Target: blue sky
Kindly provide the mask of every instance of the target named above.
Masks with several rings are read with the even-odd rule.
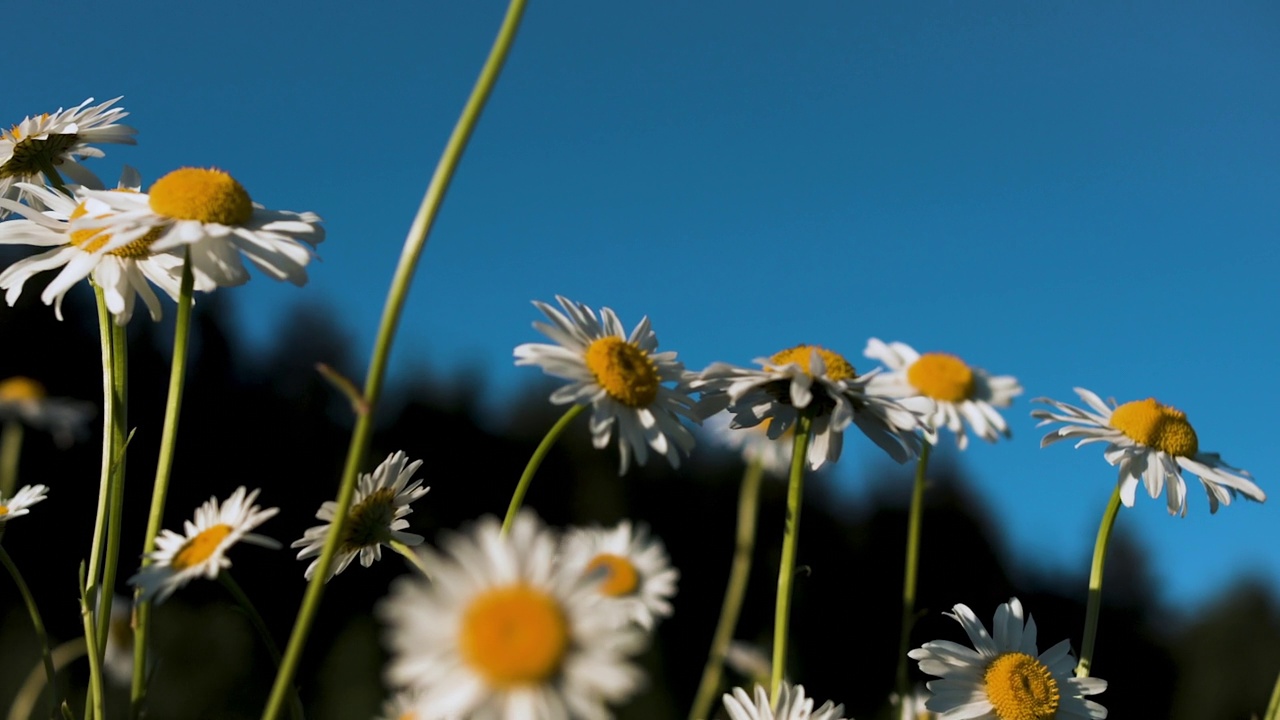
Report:
[[[1185,610],[1244,572],[1262,576],[1280,593],[1280,519],[1272,405],[1280,395],[1275,369],[1280,168],[1280,7],[1264,1],[1219,4],[954,2],[780,4],[779,2],[533,3],[503,78],[459,171],[418,276],[395,353],[396,374],[478,368],[491,384],[486,403],[500,422],[504,397],[538,374],[510,363],[514,345],[537,340],[530,301],[561,295],[616,310],[628,326],[649,314],[663,344],[696,370],[718,359],[742,364],[800,342],[827,345],[857,361],[868,336],[954,353],[995,373],[1017,375],[1028,391],[1009,412],[1014,441],[969,449],[961,458],[1022,561],[1083,575],[1114,474],[1097,449],[1038,448],[1029,399],[1044,395],[1071,402],[1076,384],[1122,401],[1154,396],[1187,412],[1205,448],[1252,472],[1273,500],[1262,506],[1239,502],[1211,517],[1198,482],[1191,487],[1188,518],[1169,518],[1161,501],[1141,500],[1119,520],[1148,550],[1167,599]],[[122,94],[140,145],[110,148],[92,167],[108,179],[127,161],[150,180],[181,165],[215,165],[230,171],[267,207],[319,212],[329,234],[305,290],[258,278],[233,293],[238,318],[251,341],[263,345],[291,307],[326,307],[366,354],[405,231],[504,11],[500,2],[386,2],[367,6],[321,1],[28,5],[10,9],[9,27],[51,30],[9,33],[8,56],[24,60],[9,73],[1,111],[15,123],[25,115]],[[847,444],[840,477],[852,484],[878,451],[860,439]]]

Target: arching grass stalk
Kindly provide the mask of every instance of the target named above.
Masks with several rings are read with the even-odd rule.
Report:
[[[3,427],[0,431],[0,497],[7,498],[11,497],[17,485],[22,444],[25,429],[19,420],[9,420],[4,422]]]
[[[1095,642],[1101,602],[1101,591],[1105,558],[1109,539],[1121,506],[1119,485],[1112,494],[1104,514],[1097,536],[1091,568],[1085,626],[1080,658],[1075,670],[1076,677],[1089,677],[1095,647]]]
[[[46,682],[46,670],[42,663],[31,670],[15,695],[6,720],[28,720],[45,686],[56,688]],[[84,638],[77,637],[53,648],[51,652],[51,661],[55,672],[64,668],[69,664],[86,654],[87,646]],[[57,691],[51,690],[51,694]]]
[[[902,614],[897,666],[897,703],[899,707],[909,699],[910,689],[908,682],[908,657],[910,634],[916,620],[915,604],[916,600],[920,540],[922,522],[923,500],[925,488],[927,467],[932,445],[926,440],[923,444],[921,453],[918,459],[909,514],[902,600]]]
[[[502,525],[502,534],[507,535],[523,503],[523,499],[534,476],[546,456],[559,437],[571,422],[586,409],[587,405],[574,405],[554,424],[532,454],[518,482]]]
[[[790,606],[794,576],[804,476],[812,419],[807,412],[801,410],[795,429],[787,501],[787,512],[778,582],[775,617],[770,694],[771,702],[776,707],[780,685],[785,673]]]
[[[264,620],[247,595],[227,570],[222,570],[217,578],[233,597],[254,628],[268,653],[274,665],[278,668],[281,661],[281,653]],[[290,714],[293,720],[302,720],[304,715],[301,700],[295,689],[290,698]]]
[[[430,579],[431,575],[430,571],[423,562],[421,557],[410,547],[399,541],[393,539],[390,542],[390,547],[402,556],[414,566],[425,578]]]
[[[40,647],[48,685],[50,689],[50,717],[56,712],[57,705],[55,679],[55,670],[47,634],[37,605],[17,566],[7,552],[0,546],[0,560],[15,582],[26,606],[29,615]]]
[[[417,264],[458,164],[514,41],[527,0],[511,0],[491,51],[441,157],[410,229],[388,293],[363,391],[368,410],[356,418],[330,529],[298,615],[261,720],[273,720],[277,717],[293,680],[339,544],[360,469],[371,441],[375,409],[379,400],[392,343]]]
[[[1263,720],[1280,720],[1280,677],[1278,675],[1274,689],[1265,714]]]
[[[719,690],[724,662],[736,627],[749,578],[756,534],[760,488],[764,472],[763,464],[758,456],[747,465],[742,480],[739,495],[735,544],[730,573],[720,615],[702,677],[688,720],[702,720],[708,717]]]
[[[188,255],[184,265],[178,301],[168,394],[150,510],[143,547],[142,568],[151,565],[148,555],[155,550],[155,540],[161,528],[174,456],[186,372],[193,299],[193,273]],[[134,668],[131,685],[131,716],[135,718],[140,716],[146,693],[146,662],[148,647],[151,602],[140,602],[141,590],[135,591],[134,625]]]

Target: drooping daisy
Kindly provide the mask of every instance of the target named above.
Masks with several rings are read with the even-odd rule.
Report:
[[[18,490],[11,498],[7,499],[0,497],[0,524],[6,523],[14,518],[29,514],[31,506],[47,498],[48,487],[39,484],[31,486],[25,486]]]
[[[306,266],[315,255],[313,247],[325,238],[317,214],[269,210],[252,201],[246,189],[228,173],[215,169],[185,167],[171,172],[154,182],[147,193],[120,193],[83,190],[86,195],[102,202],[109,212],[88,214],[73,220],[73,231],[102,231],[112,236],[105,249],[109,251],[144,238],[155,238],[150,247],[153,252],[179,251],[185,249],[195,270],[210,278],[218,286],[242,285],[249,277],[241,258],[242,254],[267,275],[301,286],[307,282]]]
[[[992,376],[981,369],[970,366],[954,355],[934,352],[920,354],[906,344],[899,342],[886,343],[871,337],[864,352],[865,356],[883,363],[890,371],[877,375],[872,381],[872,386],[890,396],[903,398],[921,394],[936,402],[936,409],[927,419],[926,439],[936,446],[938,429],[945,427],[954,432],[959,449],[963,450],[969,445],[965,427],[966,422],[978,436],[989,442],[995,442],[1000,435],[1010,437],[1008,425],[995,408],[1008,406],[1024,390],[1013,376]]]
[[[116,122],[129,114],[121,108],[111,107],[120,97],[91,107],[92,97],[74,108],[28,117],[7,131],[0,131],[0,197],[16,200],[32,200],[37,207],[43,199],[29,196],[29,188],[18,186],[22,181],[43,187],[48,181],[44,171],[51,169],[66,177],[71,183],[97,188],[103,187],[97,176],[79,164],[79,160],[88,157],[102,157],[104,153],[92,145],[98,143],[137,144],[134,139],[135,129]],[[7,209],[0,209],[0,219],[8,214]]]
[[[723,698],[725,706],[732,720],[842,720],[843,705],[835,705],[829,700],[816,710],[813,709],[814,699],[805,697],[803,686],[799,685],[791,685],[785,681],[779,685],[779,697],[775,708],[771,705],[768,693],[762,685],[755,685],[754,700],[741,688],[734,688],[733,693],[726,693]]]
[[[412,547],[423,542],[423,536],[403,531],[410,525],[405,517],[412,512],[409,504],[427,494],[429,488],[422,486],[422,479],[410,481],[422,464],[421,460],[409,462],[404,452],[398,450],[385,460],[370,474],[361,474],[346,521],[343,537],[326,581],[344,570],[358,556],[362,565],[368,567],[381,558],[381,547],[396,541]],[[308,529],[302,538],[292,543],[291,547],[303,549],[296,555],[299,560],[315,557],[305,571],[305,578],[310,581],[316,569],[337,508],[335,501],[326,501],[315,516],[326,523]]]
[[[679,571],[672,567],[660,539],[650,539],[645,528],[634,528],[629,521],[622,521],[613,529],[591,528],[574,528],[563,538],[561,560],[567,572],[581,574],[609,602],[617,604],[623,616],[646,630],[652,630],[656,618],[670,616],[673,610],[669,599],[675,595]]]
[[[807,458],[810,467],[817,469],[826,462],[837,460],[841,453],[844,430],[852,423],[898,462],[905,462],[920,452],[921,442],[915,431],[923,429],[922,416],[934,410],[933,402],[921,396],[894,399],[878,393],[870,384],[877,371],[858,376],[852,365],[842,356],[825,348],[811,345],[800,345],[754,361],[764,367],[759,370],[742,368],[723,363],[713,363],[690,385],[703,393],[699,408],[705,416],[726,408],[733,416],[731,428],[754,427],[768,421],[768,437],[777,439],[793,428],[801,412],[809,413],[812,419],[811,436]]]
[[[87,423],[96,411],[92,403],[70,398],[50,397],[41,383],[26,376],[14,376],[0,382],[0,422],[19,421],[36,428],[49,432],[59,447],[65,447],[71,444],[77,437],[85,432]]]
[[[681,453],[688,454],[694,446],[693,434],[681,422],[678,415],[699,423],[692,401],[682,384],[687,374],[673,351],[657,353],[658,341],[647,317],[643,318],[628,337],[615,313],[608,307],[601,309],[600,320],[589,306],[557,296],[564,313],[542,302],[533,303],[552,323],[535,322],[533,326],[558,344],[525,343],[515,348],[516,365],[538,365],[548,374],[572,381],[554,392],[549,399],[556,404],[592,404],[590,427],[595,448],[601,449],[608,445],[616,429],[620,456],[620,475],[627,471],[633,452],[639,465],[646,464],[649,448],[666,457],[673,467],[679,467]],[[674,388],[663,383],[678,383]]]
[[[431,583],[415,575],[396,580],[389,597],[377,606],[377,613],[388,626],[385,638],[392,654],[386,676],[391,685],[419,691],[422,706],[443,717],[464,717],[479,720],[562,720],[569,717],[602,720],[612,716],[606,705],[627,699],[641,684],[640,672],[627,658],[641,648],[642,634],[618,621],[617,609],[601,602],[593,589],[574,574],[556,570],[556,539],[531,512],[519,513],[508,535],[502,535],[500,523],[491,517],[480,520],[470,534],[449,537],[441,554],[428,548],[419,550],[434,573]]]
[[[232,566],[225,553],[230,547],[242,541],[274,549],[281,547],[278,541],[249,532],[279,512],[278,508],[263,509],[253,504],[260,490],[249,492],[242,485],[221,505],[213,496],[196,510],[194,521],[185,521],[183,534],[164,529],[156,541],[157,549],[149,555],[152,564],[144,567],[128,581],[141,590],[141,601],[162,602],[178,589],[197,577],[213,579],[224,569]]]
[[[1257,502],[1265,501],[1266,495],[1252,480],[1252,474],[1224,463],[1218,454],[1200,451],[1197,434],[1183,412],[1150,398],[1116,405],[1113,399],[1108,405],[1090,390],[1074,388],[1092,411],[1045,398],[1035,400],[1052,406],[1057,412],[1037,409],[1030,414],[1041,421],[1040,426],[1058,422],[1067,424],[1043,436],[1041,448],[1067,438],[1079,438],[1076,447],[1095,442],[1108,443],[1103,455],[1108,463],[1118,467],[1121,499],[1125,506],[1132,507],[1140,480],[1152,498],[1157,498],[1167,485],[1167,505],[1170,515],[1186,515],[1186,485],[1181,470],[1193,472],[1200,480],[1208,495],[1211,514],[1221,505],[1227,505],[1237,493]]]
[[[1068,640],[1063,640],[1042,653],[1038,653],[1035,621],[1029,616],[1024,617],[1022,605],[1016,597],[996,609],[993,624],[993,637],[967,606],[958,603],[948,615],[961,624],[975,649],[949,641],[931,641],[907,654],[918,662],[922,672],[942,678],[926,683],[933,696],[925,703],[928,709],[940,714],[940,720],[1034,720],[1099,719],[1107,717],[1107,709],[1084,697],[1104,692],[1107,682],[1093,677],[1076,678],[1073,673],[1075,665]]]
[[[723,445],[740,452],[744,462],[748,464],[758,461],[766,472],[778,477],[786,477],[789,471],[794,440],[794,427],[777,438],[770,438],[768,432],[769,423],[767,421],[751,428],[735,428],[731,426],[732,416],[726,412],[718,412],[703,420],[702,426],[710,432],[711,437]]]

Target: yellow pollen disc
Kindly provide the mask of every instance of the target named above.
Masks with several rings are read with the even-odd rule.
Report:
[[[465,662],[491,685],[501,688],[541,683],[558,671],[569,643],[568,625],[560,604],[545,592],[522,584],[518,584],[489,590],[475,597],[462,615],[459,642],[460,652]]]
[[[969,399],[974,395],[974,374],[971,368],[956,356],[943,353],[924,353],[907,369],[907,378],[910,384],[923,395],[935,400],[954,403]]]
[[[154,212],[171,218],[229,225],[242,225],[249,220],[253,212],[252,200],[246,190],[229,174],[215,169],[193,168],[181,168],[162,177],[153,184],[149,191],[149,205]]]
[[[44,399],[47,394],[42,384],[30,378],[19,376],[15,376],[0,382],[0,402],[38,401]]]
[[[149,231],[141,237],[121,247],[112,250],[107,253],[114,256],[135,259],[140,259],[150,256],[150,247],[162,234],[160,227]],[[76,230],[69,234],[70,243],[88,253],[93,253],[99,250],[110,240],[111,235],[99,227],[98,229]],[[82,202],[71,212],[70,219],[74,220],[87,214],[86,204]],[[133,192],[126,190],[116,190],[120,192]],[[95,217],[110,217],[109,214]]]
[[[1158,402],[1154,398],[1122,404],[1113,411],[1110,421],[1111,426],[1138,443],[1164,452],[1173,456],[1190,457],[1198,454],[1198,437],[1183,412]]]
[[[387,543],[391,541],[390,526],[394,519],[394,505],[395,491],[391,488],[382,488],[372,493],[352,508],[349,514],[343,540],[344,549],[353,550],[381,543]]]
[[[8,506],[4,505],[0,505],[0,517],[7,515],[10,512]]]
[[[209,559],[220,546],[224,539],[230,535],[232,531],[231,526],[224,524],[217,524],[201,532],[186,542],[173,557],[170,565],[176,570],[184,570],[204,562]]]
[[[647,407],[656,399],[660,385],[660,376],[656,365],[646,353],[635,345],[615,336],[609,336],[594,340],[585,352],[585,364],[593,374],[597,382],[611,398],[629,407]]]
[[[417,720],[417,715],[414,711],[409,711],[399,716],[398,720]]]
[[[607,553],[603,553],[593,558],[589,563],[584,573],[586,575],[599,574],[602,578],[598,589],[602,594],[613,597],[630,595],[636,592],[639,584],[639,578],[635,566],[625,557]]]
[[[826,377],[834,381],[851,380],[856,377],[855,369],[844,357],[839,354],[821,347],[812,345],[799,345],[779,352],[770,358],[771,362],[780,365],[792,363],[799,365],[808,375],[814,375],[810,366],[812,351],[816,351],[823,361],[826,367]]]
[[[999,720],[1046,720],[1054,718],[1060,704],[1060,694],[1057,682],[1046,666],[1035,658],[1023,653],[1010,652],[1000,655],[987,668],[984,674],[984,690]]]

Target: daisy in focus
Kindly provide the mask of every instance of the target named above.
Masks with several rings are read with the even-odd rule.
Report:
[[[381,548],[395,541],[410,546],[422,544],[423,536],[403,531],[410,526],[405,517],[412,512],[409,504],[427,494],[429,488],[422,486],[422,480],[410,480],[424,462],[420,460],[409,463],[405,452],[397,451],[384,460],[371,474],[361,474],[346,521],[343,537],[326,581],[344,570],[358,555],[362,566],[368,567],[381,558]],[[310,580],[314,574],[337,508],[335,501],[326,501],[315,516],[325,523],[309,528],[302,538],[292,543],[293,548],[304,548],[296,555],[299,560],[315,557],[305,571],[306,580]]]
[[[926,418],[925,439],[936,446],[939,428],[945,427],[955,434],[958,447],[963,450],[968,446],[967,423],[977,436],[989,442],[995,442],[1000,436],[1011,437],[1008,425],[995,408],[1008,406],[1024,390],[1013,376],[992,376],[980,369],[970,366],[954,355],[933,352],[921,354],[906,344],[899,342],[886,343],[871,337],[863,354],[886,365],[888,371],[873,378],[871,385],[890,397],[906,398],[917,395],[928,397],[936,403],[936,410]]]
[[[882,395],[870,384],[877,371],[860,376],[843,356],[819,346],[800,345],[754,361],[764,367],[759,370],[738,367],[724,363],[713,363],[690,385],[703,394],[699,407],[704,417],[724,409],[732,414],[731,428],[752,428],[767,422],[767,434],[770,439],[778,439],[793,428],[802,411],[812,416],[812,438],[806,459],[814,470],[840,457],[845,429],[852,423],[898,462],[905,462],[920,453],[921,441],[915,431],[924,429],[923,416],[934,411],[934,403],[925,397],[910,397],[899,400]]]
[[[760,685],[756,685],[754,691],[754,700],[741,688],[735,688],[732,693],[726,693],[723,698],[725,707],[729,714],[731,720],[843,720],[843,705],[835,705],[829,700],[816,710],[813,709],[814,699],[805,697],[803,686],[797,685],[793,686],[784,681],[779,688],[779,696],[776,708],[772,707],[767,691]]]
[[[31,506],[47,498],[47,487],[43,485],[23,486],[12,497],[7,499],[0,497],[0,525],[6,523],[14,518],[29,514]]]
[[[1167,505],[1170,515],[1186,515],[1186,485],[1182,471],[1189,471],[1198,477],[1208,495],[1211,514],[1221,505],[1228,505],[1237,494],[1258,502],[1266,501],[1265,493],[1253,482],[1252,474],[1224,463],[1218,454],[1200,451],[1197,434],[1183,412],[1150,398],[1117,406],[1115,402],[1105,403],[1094,393],[1081,387],[1074,389],[1090,409],[1083,409],[1047,398],[1035,400],[1052,406],[1053,410],[1035,410],[1030,414],[1041,421],[1040,426],[1056,423],[1066,424],[1045,435],[1041,442],[1041,448],[1070,437],[1078,440],[1076,446],[1105,441],[1104,457],[1108,463],[1119,468],[1118,480],[1121,500],[1126,507],[1133,507],[1139,481],[1144,485],[1149,495],[1155,500],[1167,486]]]
[[[590,428],[594,446],[600,450],[608,445],[616,429],[620,456],[620,475],[627,472],[633,453],[639,466],[646,464],[649,449],[667,458],[673,467],[679,467],[681,453],[688,454],[694,446],[693,434],[680,422],[680,416],[699,423],[693,401],[683,387],[686,371],[673,352],[656,352],[659,343],[647,317],[643,318],[628,337],[615,313],[609,308],[602,308],[599,319],[589,306],[556,296],[564,312],[536,300],[534,304],[552,323],[535,322],[533,326],[557,344],[525,343],[515,348],[516,366],[538,365],[545,373],[571,381],[550,395],[552,404],[591,404]],[[664,383],[678,383],[674,388]]]
[[[624,701],[641,686],[641,674],[628,657],[641,650],[643,635],[619,621],[617,609],[599,601],[598,594],[577,575],[556,570],[557,540],[531,512],[517,514],[509,535],[502,536],[500,523],[491,517],[480,520],[468,534],[449,537],[440,553],[428,548],[418,550],[434,573],[431,583],[417,576],[402,577],[393,584],[390,595],[375,610],[387,626],[385,637],[391,656],[386,673],[391,686],[419,692],[420,705],[439,717],[485,720],[562,720],[569,717],[602,720],[613,716],[606,705]]]
[[[1102,719],[1107,717],[1107,709],[1084,697],[1104,692],[1107,681],[1090,677],[1078,678],[1074,676],[1075,661],[1071,654],[1069,640],[1063,640],[1042,653],[1038,653],[1035,621],[1028,615],[1025,620],[1020,600],[1013,598],[996,610],[993,622],[993,637],[967,606],[958,604],[947,614],[962,625],[974,649],[949,641],[931,641],[907,654],[918,662],[921,671],[942,678],[926,684],[932,695],[926,702],[927,710],[939,713],[939,719],[1000,720]]]
[[[567,572],[580,574],[610,603],[616,604],[624,617],[646,630],[652,630],[656,618],[671,616],[673,610],[670,600],[675,594],[679,572],[671,566],[661,540],[650,539],[645,528],[634,529],[629,521],[622,521],[613,529],[577,528],[570,531],[562,541],[561,562]]]
[[[196,510],[194,521],[185,521],[183,534],[164,529],[156,540],[157,549],[147,556],[153,563],[142,568],[128,582],[141,590],[141,601],[163,602],[175,591],[197,577],[215,579],[222,570],[232,565],[225,555],[229,548],[241,541],[275,549],[281,547],[277,541],[249,532],[278,513],[278,508],[263,509],[253,504],[260,491],[247,492],[246,487],[240,487],[222,504],[212,497]]]
[[[58,447],[67,447],[80,435],[84,433],[88,422],[95,413],[93,403],[69,398],[50,397],[41,383],[26,376],[13,376],[0,382],[0,422],[18,421],[50,433]]]

